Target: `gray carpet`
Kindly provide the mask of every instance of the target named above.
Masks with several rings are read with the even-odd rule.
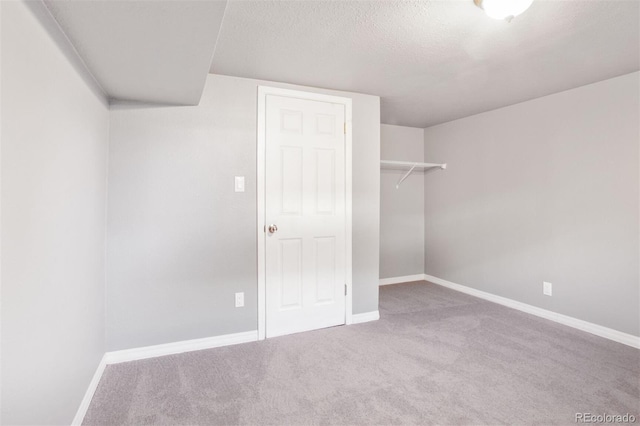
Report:
[[[258,424],[286,425],[316,424],[575,424],[575,413],[612,414],[632,413],[640,422],[640,351],[623,345],[428,283],[422,282],[380,287],[380,321],[327,329],[239,345],[108,366],[103,376],[85,419],[86,425],[201,424],[213,425]]]

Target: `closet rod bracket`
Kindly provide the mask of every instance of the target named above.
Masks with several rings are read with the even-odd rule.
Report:
[[[416,165],[413,165],[402,178],[398,181],[396,185],[396,189],[398,189],[403,181],[408,178],[416,167]]]

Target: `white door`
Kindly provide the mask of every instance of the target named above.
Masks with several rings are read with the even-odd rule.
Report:
[[[272,95],[266,95],[265,207],[266,235],[265,241],[266,337],[270,337],[338,325],[345,324],[346,254],[345,154],[345,105]]]

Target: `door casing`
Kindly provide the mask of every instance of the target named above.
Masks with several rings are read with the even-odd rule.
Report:
[[[265,258],[266,254],[265,237],[265,204],[266,198],[265,175],[266,125],[266,95],[274,95],[316,101],[335,103],[345,105],[345,189],[346,229],[345,242],[346,246],[345,255],[347,293],[345,303],[345,325],[352,324],[352,99],[344,97],[265,86],[258,86],[257,121],[257,224],[256,230],[257,234],[258,300],[258,340],[264,340],[266,335],[266,281]]]

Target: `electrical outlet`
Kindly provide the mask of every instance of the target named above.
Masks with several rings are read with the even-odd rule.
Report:
[[[235,307],[244,307],[244,292],[239,292],[241,293],[235,293]]]
[[[543,294],[548,296],[552,296],[552,283],[547,282],[543,282]]]

